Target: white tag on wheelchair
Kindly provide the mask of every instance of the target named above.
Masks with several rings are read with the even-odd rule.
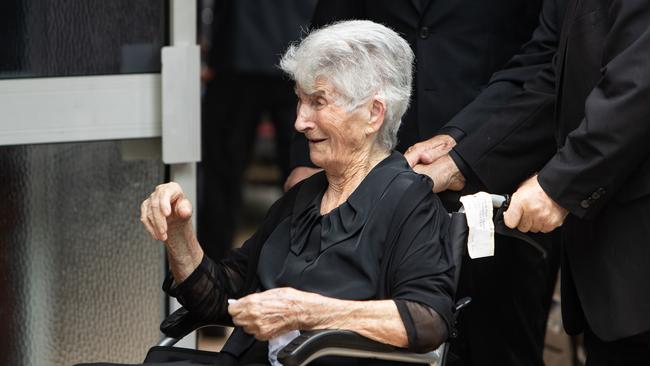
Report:
[[[469,229],[468,240],[468,253],[471,259],[494,256],[494,224],[492,220],[493,214],[493,209],[491,195],[485,192],[480,192],[473,195],[462,196],[460,200],[464,207]]]

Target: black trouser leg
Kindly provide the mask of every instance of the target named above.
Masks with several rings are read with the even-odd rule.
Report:
[[[290,152],[296,116],[296,110],[297,100],[293,88],[292,83],[287,80],[277,78],[273,87],[273,93],[276,97],[274,104],[271,108],[271,118],[276,131],[276,143],[277,161],[282,173],[282,184],[290,172]]]
[[[547,259],[542,258],[540,253],[525,243],[516,239],[497,236],[494,257],[471,260],[467,257],[463,264],[457,297],[472,296],[472,303],[460,313],[458,324],[459,338],[452,341],[451,353],[461,359],[454,361],[450,359],[452,365],[493,365],[497,366],[518,365],[543,366],[543,353],[546,324],[556,277],[559,266],[559,241],[548,237],[541,243],[548,251]]]
[[[269,112],[276,129],[276,144],[278,152],[278,162],[285,178],[288,174],[290,140],[296,113],[296,99],[291,82],[279,76],[248,74],[222,75],[217,79],[209,83],[203,103],[202,134],[202,161],[199,165],[198,180],[198,235],[200,243],[208,256],[217,260],[222,258],[231,247],[241,204],[242,182],[245,170],[249,163],[255,140],[256,129],[264,112]]]
[[[650,365],[650,331],[634,336],[608,342],[599,339],[590,329],[586,329],[584,335],[584,343],[587,356],[586,366],[631,366]]]
[[[260,119],[262,106],[259,98],[252,97],[250,91],[255,89],[248,84],[248,79],[236,76],[223,76],[209,84],[203,103],[202,134],[202,161],[199,165],[198,194],[198,235],[200,243],[208,256],[216,260],[220,260],[231,247],[241,201],[242,178],[249,159],[255,135],[255,129]]]

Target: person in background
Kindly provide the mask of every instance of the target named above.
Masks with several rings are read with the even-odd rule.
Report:
[[[421,143],[405,154],[414,164],[414,170],[433,178],[435,192],[453,190],[471,193],[482,191],[510,194],[516,190],[521,181],[533,175],[557,151],[552,121],[555,104],[555,92],[553,59],[556,53],[567,0],[545,0],[539,17],[540,21],[530,41],[500,70],[493,75],[486,87],[477,98],[461,110],[446,126],[452,126],[473,123],[469,133],[450,150],[443,146],[427,150]],[[560,232],[554,232],[543,237],[536,235],[534,239],[543,244],[552,241],[555,246],[546,245],[549,258],[545,260],[528,245],[495,246],[495,257],[472,260],[466,259],[458,292],[459,296],[471,296],[474,303],[459,314],[459,333],[469,335],[473,340],[462,337],[452,341],[452,352],[466,355],[468,347],[491,347],[490,343],[481,342],[481,333],[472,330],[494,328],[520,338],[522,331],[509,327],[502,327],[498,320],[506,318],[513,307],[508,302],[515,302],[527,310],[545,308],[549,305],[531,297],[514,297],[510,288],[495,280],[500,276],[519,277],[518,273],[525,273],[518,281],[523,286],[530,288],[547,287],[546,300],[552,297],[560,255]],[[531,318],[529,327],[542,335],[546,326],[545,318]],[[482,364],[484,360],[471,356],[460,364]],[[495,318],[482,316],[486,311],[501,315]],[[538,343],[535,352],[541,357],[543,343]],[[508,229],[501,223],[500,231]]]
[[[583,333],[588,366],[650,364],[650,267],[649,222],[650,216],[650,152],[648,148],[650,100],[650,2],[646,0],[619,1],[615,0],[566,0],[566,5],[558,8],[561,30],[557,39],[558,52],[550,72],[541,73],[528,82],[531,86],[550,85],[557,106],[554,119],[540,118],[534,114],[534,92],[520,95],[518,104],[529,108],[505,108],[468,139],[475,146],[464,148],[459,145],[456,149],[485,180],[498,182],[498,172],[487,174],[487,166],[499,166],[499,170],[519,174],[523,171],[539,172],[526,178],[514,194],[509,209],[504,213],[505,225],[526,232],[550,232],[562,226],[562,312],[565,329],[570,334]],[[529,151],[529,145],[549,130],[557,140],[558,149],[546,162],[518,161],[512,157]],[[433,177],[444,186],[451,181],[448,177],[460,172],[457,166],[436,162],[438,175]],[[543,42],[554,35],[542,32],[533,37],[533,42]],[[531,119],[517,119],[512,116],[527,110]],[[553,0],[545,0],[545,8],[552,7]],[[529,134],[529,128],[543,133]]]
[[[202,105],[202,160],[198,168],[198,215],[197,219],[198,237],[202,243],[211,243],[203,248],[208,256],[216,260],[221,259],[231,247],[238,220],[241,201],[243,175],[250,160],[255,140],[257,128],[263,118],[269,118],[275,128],[277,162],[284,178],[288,175],[289,146],[296,114],[295,107],[296,99],[291,82],[278,67],[277,62],[290,43],[300,38],[302,32],[306,30],[315,5],[314,1],[306,0],[214,0],[211,44],[203,77],[207,82]]]

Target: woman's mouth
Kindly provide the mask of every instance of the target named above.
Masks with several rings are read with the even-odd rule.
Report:
[[[308,138],[309,143],[317,143],[327,140],[324,138],[318,139],[316,138]]]

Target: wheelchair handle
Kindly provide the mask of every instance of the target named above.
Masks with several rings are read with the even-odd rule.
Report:
[[[537,241],[530,236],[515,229],[511,229],[506,226],[503,219],[503,214],[509,207],[511,196],[509,195],[503,195],[491,194],[492,205],[497,211],[494,217],[495,229],[495,233],[515,238],[524,241],[540,252],[544,260],[547,256],[547,252]],[[465,213],[464,207],[461,206],[458,212],[461,213]]]
[[[510,203],[510,196],[508,195],[504,195],[490,194],[493,208],[496,209],[501,209],[506,210],[508,207]],[[465,213],[465,210],[463,206],[461,206],[458,211],[460,213]]]
[[[507,209],[510,203],[510,195],[503,195],[491,194],[491,197],[493,208],[497,208],[495,209],[502,208]]]

